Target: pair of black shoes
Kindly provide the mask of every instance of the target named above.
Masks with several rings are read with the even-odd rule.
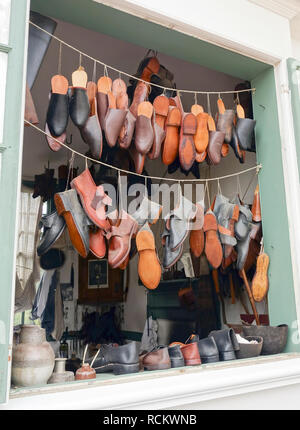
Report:
[[[200,340],[198,335],[192,335],[186,343],[197,342],[198,344],[198,348],[202,364],[211,363],[221,361],[227,361],[236,359],[236,353],[239,349],[239,345],[234,331],[230,328],[231,329],[226,329],[213,331],[209,333],[208,337]]]
[[[87,94],[86,88],[74,87],[70,87],[65,95],[51,92],[50,100],[48,108],[46,120],[50,133],[54,137],[60,137],[66,131],[69,115],[74,123],[79,128],[83,127],[87,120],[90,112],[90,106]]]

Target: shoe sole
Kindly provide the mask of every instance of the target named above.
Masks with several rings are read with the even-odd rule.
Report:
[[[56,205],[57,212],[59,215],[63,215],[67,225],[69,233],[69,235],[73,245],[80,255],[84,258],[86,258],[88,253],[86,249],[83,241],[79,232],[78,231],[77,227],[72,215],[65,207],[62,198],[58,195],[60,194],[56,194],[54,197],[55,207]]]
[[[150,371],[159,370],[163,370],[170,369],[171,367],[171,363],[168,363],[166,364],[151,365],[145,366],[144,364],[144,369]]]

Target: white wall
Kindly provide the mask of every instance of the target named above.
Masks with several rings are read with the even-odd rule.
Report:
[[[289,32],[289,21],[285,18],[245,0],[213,0],[209,1],[199,0],[190,0],[186,2],[178,0],[154,0],[150,2],[146,0],[93,0],[122,10],[183,32],[237,51],[262,59],[262,54],[269,56],[272,63],[277,59],[288,57],[291,53],[291,42]]]

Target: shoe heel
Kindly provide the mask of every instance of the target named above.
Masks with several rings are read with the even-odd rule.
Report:
[[[139,363],[135,363],[133,364],[114,364],[113,367],[113,371],[114,375],[118,375],[135,373],[139,372]]]
[[[171,367],[173,368],[184,367],[185,365],[184,358],[171,358]]]

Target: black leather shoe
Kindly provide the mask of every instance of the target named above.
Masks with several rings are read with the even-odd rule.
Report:
[[[65,229],[66,225],[65,221],[63,217],[58,215],[56,211],[55,211],[49,215],[43,216],[40,221],[40,228],[44,227],[44,229],[40,244],[37,248],[37,252],[38,256],[45,254],[52,246],[61,235]]]
[[[112,371],[116,375],[124,374],[135,373],[139,371],[139,352],[138,347],[136,342],[132,342],[120,346],[112,344],[106,345],[101,345],[99,353],[97,357],[94,362],[93,367],[97,373],[103,373]],[[92,362],[92,358],[89,359],[85,361],[90,364]]]
[[[168,351],[171,362],[171,367],[174,368],[181,367],[185,366],[184,359],[180,346],[181,345],[173,345],[168,347]]]
[[[255,145],[253,145],[254,137],[254,129],[257,121],[249,118],[241,118],[237,120],[236,131],[238,138],[240,146],[243,149],[252,152],[255,152]],[[253,150],[254,147],[254,151]]]
[[[219,351],[220,359],[222,361],[234,360],[236,357],[235,351],[239,350],[239,345],[234,332],[232,328],[226,329],[215,331],[209,333],[208,337],[213,337],[215,341]]]
[[[73,87],[69,105],[70,116],[74,124],[79,127],[83,127],[85,124],[88,118],[90,110],[90,106],[89,101],[87,96],[87,92],[85,88]]]
[[[47,113],[46,122],[48,126],[50,133],[53,137],[58,137],[62,135],[65,131],[67,127],[68,122],[69,110],[69,99],[67,94],[63,94],[51,93],[51,95]]]
[[[214,337],[208,337],[198,341],[198,347],[200,356],[202,363],[203,364],[207,363],[211,363],[220,361],[219,351],[216,343]]]
[[[215,339],[213,337],[209,337],[201,339],[199,339],[199,335],[195,334],[192,334],[185,343],[190,343],[197,342],[200,356],[202,364],[211,363],[220,361],[219,352]]]

